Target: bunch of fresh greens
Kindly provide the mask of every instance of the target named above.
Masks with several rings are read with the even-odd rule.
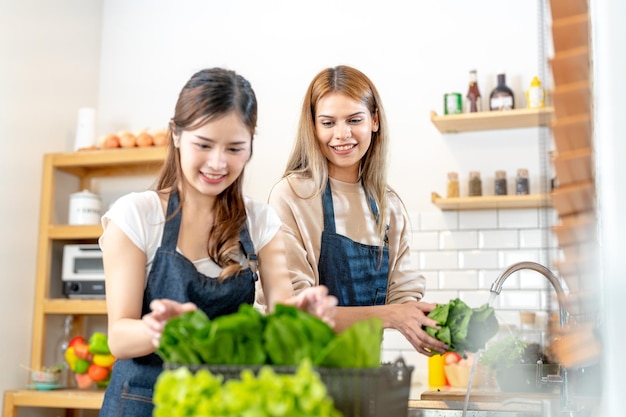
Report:
[[[457,298],[446,304],[437,305],[427,316],[436,321],[440,329],[429,327],[424,328],[428,334],[446,343],[449,347],[448,351],[453,351],[463,356],[468,352],[476,352],[485,346],[486,342],[494,336],[499,331],[499,325],[495,315],[494,309],[486,304],[478,308],[471,308],[461,300]]]
[[[281,416],[320,417],[341,417],[341,413],[334,407],[332,398],[328,395],[327,388],[313,369],[310,361],[304,360],[293,374],[277,374],[268,366],[262,367],[257,377],[249,370],[242,370],[240,379],[232,379],[223,383],[222,377],[213,375],[209,370],[201,369],[194,374],[185,367],[181,367],[175,370],[167,370],[161,373],[156,383],[154,393],[154,417],[183,417],[192,416],[215,417],[248,416],[260,417]]]
[[[310,360],[314,366],[350,368],[379,367],[383,329],[381,320],[374,318],[360,321],[344,331],[336,335],[331,327],[317,317],[291,306],[277,305],[274,312],[268,315],[263,315],[251,306],[244,303],[239,309],[237,313],[221,316],[211,321],[200,309],[185,313],[169,321],[164,328],[159,347],[156,352],[166,363],[182,365],[220,364],[239,365],[259,365],[268,364],[275,365],[296,366],[306,359]]]
[[[481,354],[480,363],[493,369],[511,368],[512,366],[520,364],[536,364],[539,359],[544,363],[550,363],[548,357],[542,352],[539,344],[535,343],[528,343],[517,337],[513,336],[506,336],[495,341]]]

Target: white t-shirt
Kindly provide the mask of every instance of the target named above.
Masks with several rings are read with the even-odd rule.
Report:
[[[105,237],[107,226],[111,220],[121,229],[136,246],[146,254],[146,278],[148,275],[157,249],[161,244],[165,221],[165,214],[159,196],[156,191],[131,192],[119,198],[102,217],[101,221],[105,232],[100,238],[100,244]],[[247,226],[256,254],[276,235],[282,224],[275,211],[267,204],[244,197],[247,216]],[[193,262],[199,272],[211,277],[217,277],[221,271],[220,267],[209,258],[204,258]],[[242,266],[245,261],[242,252],[241,257]]]

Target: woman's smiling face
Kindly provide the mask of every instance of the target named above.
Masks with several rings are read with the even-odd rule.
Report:
[[[213,120],[209,121],[196,129],[183,132],[174,142],[180,151],[180,161],[186,184],[200,193],[207,196],[217,196],[232,184],[241,174],[251,155],[251,133],[235,111]]]
[[[377,115],[372,116],[367,108],[362,102],[355,100],[344,94],[338,93],[328,93],[318,100],[316,107],[315,122],[316,136],[322,152],[328,161],[328,172],[331,177],[346,182],[354,182],[358,181],[360,161],[366,153],[371,143],[372,133],[378,131],[378,120]]]

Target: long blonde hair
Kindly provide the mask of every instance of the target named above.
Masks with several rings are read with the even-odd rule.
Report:
[[[386,227],[385,221],[387,209],[387,164],[389,139],[385,112],[378,91],[370,79],[360,71],[351,67],[342,65],[323,70],[315,76],[309,85],[303,101],[296,139],[287,164],[283,177],[293,174],[306,178],[312,178],[315,185],[313,194],[309,196],[298,196],[302,198],[311,198],[323,192],[328,180],[328,163],[320,148],[316,135],[315,124],[316,107],[320,99],[328,93],[340,93],[364,104],[368,109],[372,117],[378,114],[379,127],[377,131],[372,133],[371,145],[360,162],[360,180],[367,196],[374,199],[379,210],[379,220],[377,230],[382,242]]]
[[[180,209],[184,203],[185,195],[183,175],[180,160],[180,151],[174,144],[173,136],[179,136],[185,130],[192,130],[201,126],[205,123],[235,111],[250,131],[251,139],[251,157],[252,153],[252,144],[257,122],[257,103],[254,91],[247,80],[233,71],[220,68],[203,69],[194,74],[180,92],[173,117],[170,122],[168,134],[168,153],[156,184],[156,189],[160,192],[178,191],[180,196]],[[219,280],[237,274],[242,268],[239,262],[240,246],[239,234],[246,221],[246,213],[242,190],[245,167],[240,176],[225,190],[217,196],[214,208],[214,219],[207,243],[208,254],[213,261],[222,268]]]

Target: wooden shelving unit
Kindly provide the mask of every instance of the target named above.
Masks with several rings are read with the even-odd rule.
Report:
[[[80,334],[83,316],[106,315],[106,304],[104,299],[72,299],[56,297],[51,289],[53,257],[57,252],[53,251],[53,247],[76,241],[95,243],[102,232],[101,225],[79,225],[55,224],[54,217],[55,201],[58,197],[57,182],[61,171],[77,178],[78,187],[76,191],[92,189],[92,181],[97,178],[145,175],[155,175],[162,165],[167,151],[166,147],[146,147],[141,148],[100,150],[49,154],[44,155],[40,213],[33,328],[30,369],[41,369],[44,365],[46,350],[50,343],[46,332],[48,317],[56,315],[73,315],[79,328],[73,330]],[[18,407],[39,407],[58,408],[70,410],[89,409],[100,409],[103,400],[104,390],[88,390],[62,389],[51,391],[41,391],[23,389],[4,392],[4,417],[12,417],[17,415]]]
[[[551,207],[551,198],[547,195],[517,195],[495,196],[467,197],[445,198],[434,192],[431,195],[431,202],[442,210],[472,210],[495,209],[533,208]]]
[[[508,111],[501,111],[495,112],[485,111],[477,113],[467,113],[451,115],[438,116],[435,111],[431,111],[431,121],[441,133],[455,133],[471,131],[478,131],[521,128],[525,128],[543,126],[549,126],[552,120],[553,114],[553,109],[549,107],[538,109],[516,109]]]

